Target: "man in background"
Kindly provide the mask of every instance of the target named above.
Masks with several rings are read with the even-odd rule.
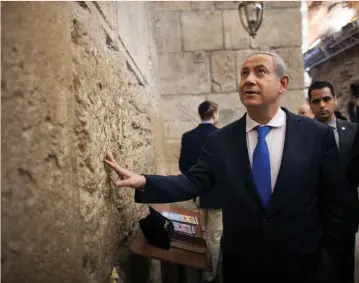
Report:
[[[199,105],[198,110],[201,122],[197,127],[186,133],[182,136],[182,141],[179,162],[179,167],[182,174],[186,174],[193,165],[197,164],[198,159],[203,145],[207,136],[218,129],[215,125],[217,124],[219,119],[218,104],[211,101],[204,101]],[[203,273],[203,280],[206,282],[213,282],[217,274],[217,269],[220,247],[220,240],[222,233],[222,213],[220,199],[220,191],[216,189],[208,193],[199,197],[199,206],[203,211],[205,215],[206,238],[209,249],[210,249],[213,271]]]
[[[334,112],[337,105],[337,98],[332,84],[326,81],[316,81],[308,88],[308,96],[311,108],[316,120],[322,123],[329,125],[333,130],[341,161],[341,168],[345,173],[350,156],[349,154],[351,150],[357,128],[357,124],[353,123],[337,118]],[[357,200],[353,200],[350,214],[352,219],[352,236],[347,246],[347,255],[346,272],[345,276],[346,280],[342,283],[354,283],[354,263],[355,241],[355,233],[357,232],[358,218],[358,212],[357,214],[358,207]],[[356,186],[350,184],[348,180],[345,180],[344,186],[357,194]]]
[[[298,111],[298,115],[309,118],[313,119],[311,118],[313,118],[313,114],[311,110],[309,105],[307,104],[303,104],[303,105],[299,107]]]

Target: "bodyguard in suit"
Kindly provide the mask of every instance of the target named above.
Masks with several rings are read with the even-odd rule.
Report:
[[[340,119],[335,115],[335,111],[337,104],[337,100],[334,88],[330,82],[324,81],[316,81],[308,88],[308,97],[312,111],[317,121],[329,125],[332,130],[333,130],[341,161],[341,170],[345,173],[349,160],[350,155],[349,154],[352,147],[356,131],[357,131],[357,124]],[[359,211],[359,207],[357,197],[352,205],[353,228],[351,238],[348,243],[347,252],[346,277],[345,281],[343,283],[354,283],[354,264],[355,242],[355,233],[357,232]],[[347,180],[337,189],[341,189],[345,186],[347,189],[357,193],[357,188]]]
[[[179,161],[179,167],[182,174],[186,174],[192,166],[196,164],[200,154],[203,145],[207,136],[219,129],[215,126],[219,119],[219,112],[217,103],[210,101],[203,101],[198,108],[198,112],[202,122],[195,128],[190,131],[185,133],[182,137],[181,149]],[[207,282],[215,281],[214,280],[217,274],[217,269],[220,247],[220,241],[222,233],[222,220],[221,197],[221,192],[220,188],[215,188],[208,193],[201,195],[199,199],[200,207],[205,215],[206,237],[207,243],[210,251],[213,269],[213,272],[203,272],[203,279]]]
[[[333,272],[330,278],[334,280],[335,272],[342,270],[342,261],[345,255],[345,243],[352,228],[349,223],[346,207],[353,197],[352,192],[340,186],[344,178],[338,171],[340,160],[333,132],[328,126],[307,118],[296,115],[280,107],[280,99],[287,89],[289,80],[283,60],[274,53],[256,53],[249,56],[243,64],[240,73],[239,98],[248,111],[242,118],[212,133],[206,140],[197,164],[185,174],[176,176],[142,175],[131,172],[118,165],[109,152],[105,154],[104,162],[112,168],[121,178],[115,183],[119,187],[136,187],[135,200],[142,203],[164,203],[188,200],[211,190],[217,186],[222,189],[223,207],[223,232],[222,243],[223,261],[222,266],[224,282],[282,282],[309,283],[319,282],[318,271],[324,256],[329,264],[327,272]]]
[[[359,126],[356,132],[356,133],[356,135],[355,140],[354,140],[350,155],[350,160],[347,167],[347,177],[350,182],[355,186],[359,186]]]

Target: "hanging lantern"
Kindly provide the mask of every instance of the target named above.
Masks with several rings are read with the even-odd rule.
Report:
[[[250,36],[254,38],[262,23],[263,16],[264,6],[263,2],[249,1],[248,2],[244,1],[239,4],[238,9],[239,16],[243,27],[248,32]]]

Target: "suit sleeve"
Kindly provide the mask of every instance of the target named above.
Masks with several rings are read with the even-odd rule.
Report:
[[[359,126],[356,131],[356,136],[354,141],[352,147],[350,154],[350,158],[349,162],[347,166],[347,177],[350,182],[355,186],[359,186]]]
[[[349,207],[350,205],[356,197],[356,192],[344,185],[345,183],[345,177],[340,168],[340,159],[335,140],[334,133],[329,127],[323,142],[324,145],[319,177],[318,200],[319,215],[320,214],[323,232],[323,246],[332,257],[336,265],[340,268],[345,256],[345,246],[348,241],[348,237],[352,232],[352,218],[349,212],[350,211]]]
[[[191,167],[189,171],[185,174],[173,176],[146,175],[146,184],[143,190],[135,192],[135,201],[139,203],[163,203],[178,202],[192,199],[204,193],[208,193],[214,185],[213,153],[214,149],[212,138],[208,138],[201,150],[200,156],[197,164]]]
[[[182,174],[186,173],[189,169],[189,167],[186,159],[185,150],[185,136],[182,136],[181,147],[180,155],[179,160],[179,168]]]

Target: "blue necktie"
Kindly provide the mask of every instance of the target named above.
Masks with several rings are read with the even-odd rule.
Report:
[[[271,176],[270,159],[268,147],[265,138],[270,130],[270,126],[257,126],[256,129],[258,133],[258,142],[253,154],[252,169],[253,178],[259,193],[265,206],[267,206],[270,200],[272,192],[271,183]]]

